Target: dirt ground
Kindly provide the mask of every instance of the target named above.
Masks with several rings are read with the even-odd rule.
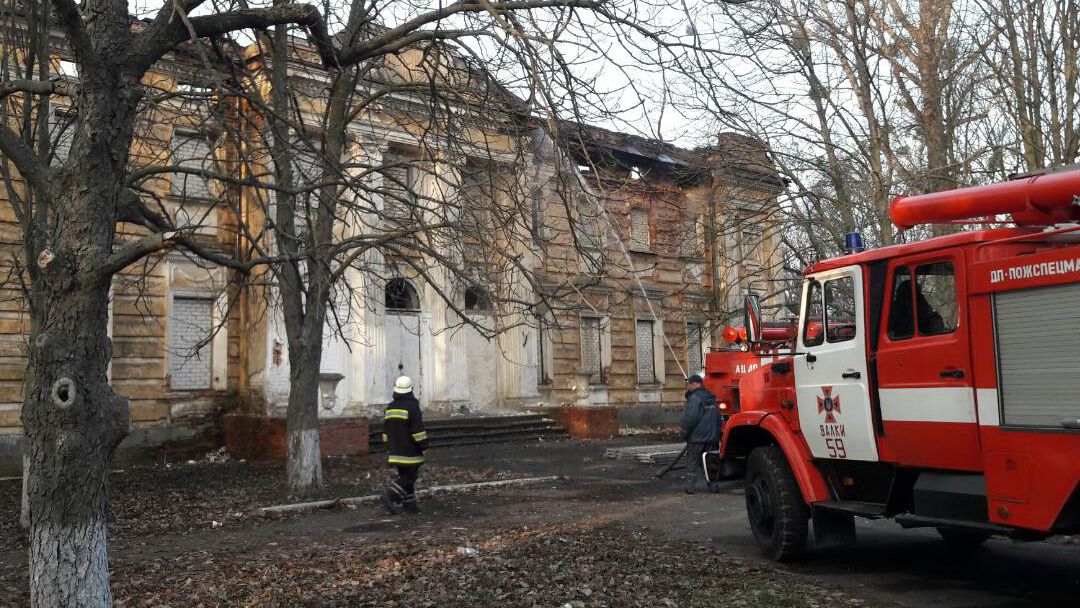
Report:
[[[419,516],[389,516],[376,507],[338,508],[273,519],[244,515],[253,508],[282,502],[280,467],[245,463],[213,463],[133,470],[114,476],[116,515],[110,534],[112,581],[117,606],[495,607],[725,607],[926,606],[936,607],[1074,605],[1080,591],[1080,550],[1040,545],[1017,549],[1005,542],[990,545],[981,557],[946,555],[935,538],[901,535],[890,529],[860,528],[860,548],[849,553],[824,552],[803,564],[777,566],[759,558],[748,534],[738,487],[719,495],[684,495],[677,475],[657,481],[654,467],[602,458],[607,445],[657,443],[657,438],[645,436],[606,442],[556,441],[446,449],[433,452],[420,485],[559,474],[565,479],[539,484],[436,496],[424,501]],[[26,557],[16,528],[8,526],[0,537],[0,606],[27,605]],[[330,463],[327,496],[367,494],[377,489],[388,474],[376,459]],[[16,518],[18,484],[0,485],[0,521]],[[1027,578],[1010,586],[1001,570],[1023,572]],[[1039,585],[1025,569],[1041,572],[1047,582]]]

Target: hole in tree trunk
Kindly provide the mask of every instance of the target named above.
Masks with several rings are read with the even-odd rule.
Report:
[[[69,378],[61,378],[54,382],[52,389],[52,399],[55,405],[62,407],[68,407],[73,402],[75,390],[74,382]]]

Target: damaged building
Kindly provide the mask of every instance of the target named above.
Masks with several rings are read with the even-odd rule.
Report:
[[[444,260],[404,250],[365,257],[346,273],[323,344],[319,406],[326,452],[351,453],[366,447],[366,420],[389,400],[394,376],[411,375],[428,416],[520,412],[575,403],[615,406],[640,419],[656,408],[681,404],[685,376],[702,370],[705,350],[719,343],[720,330],[737,316],[742,292],[777,277],[781,257],[773,227],[781,183],[760,141],[735,134],[720,135],[714,147],[689,150],[651,139],[572,123],[545,124],[524,112],[513,98],[502,103],[506,116],[467,131],[468,142],[427,142],[402,114],[421,111],[407,101],[356,116],[347,126],[348,153],[379,169],[364,178],[371,204],[345,225],[379,229],[405,200],[455,209],[458,224],[476,224],[445,248],[455,252]],[[120,451],[137,451],[156,446],[220,445],[223,427],[257,456],[283,455],[284,414],[289,392],[290,361],[274,277],[239,282],[232,273],[179,251],[157,254],[115,278],[109,323],[113,346],[111,380],[118,393],[131,397],[133,429]],[[241,258],[252,254],[236,235],[266,224],[272,198],[256,187],[230,185],[210,175],[259,165],[243,162],[234,133],[176,100],[193,91],[212,98],[222,77],[191,66],[193,58],[174,53],[147,79],[162,101],[148,105],[132,154],[136,168],[148,168],[144,187],[178,225],[194,231],[208,248]],[[15,467],[22,452],[20,415],[29,317],[17,287],[8,284],[0,319],[0,459]],[[328,78],[298,41],[288,71],[304,111],[317,118]],[[259,68],[267,59],[261,48],[234,49],[261,88],[269,85]],[[73,111],[58,100],[51,115],[58,163],[63,161],[65,118]],[[3,228],[17,248],[18,225],[4,200]],[[72,78],[69,61],[56,56],[57,78]],[[395,76],[407,80],[411,68],[407,51]],[[322,134],[314,129],[304,147],[317,151]],[[173,164],[191,171],[154,173],[152,167]],[[494,249],[511,268],[496,269]]]

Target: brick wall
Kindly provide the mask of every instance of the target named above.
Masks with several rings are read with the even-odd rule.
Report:
[[[230,415],[223,418],[223,428],[226,446],[234,457],[251,460],[282,460],[287,456],[286,422],[285,418],[266,417],[250,415]],[[323,456],[360,456],[369,454],[369,422],[362,418],[331,418],[320,420],[319,425],[321,452]]]

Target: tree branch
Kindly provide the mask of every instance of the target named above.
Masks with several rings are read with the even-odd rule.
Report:
[[[191,39],[191,30],[198,37],[210,38],[245,29],[263,29],[277,25],[295,24],[306,29],[323,62],[329,66],[336,65],[336,54],[324,20],[317,7],[310,4],[285,4],[269,8],[245,9],[195,17],[184,19],[163,19],[160,13],[152,26],[138,35],[133,46],[136,50],[131,58],[137,70],[143,71],[183,41]],[[170,16],[175,8],[170,5]]]
[[[9,126],[0,124],[0,152],[12,161],[22,176],[35,190],[38,195],[49,201],[53,200],[56,183],[55,171],[39,159],[30,146],[16,133]]]
[[[157,233],[144,236],[113,252],[101,265],[94,268],[90,282],[107,281],[114,275],[133,263],[152,253],[174,246],[180,235],[176,230],[167,232]]]
[[[21,93],[27,93],[33,95],[61,95],[70,97],[75,95],[74,88],[71,84],[61,80],[42,81],[34,80],[20,80],[22,79],[0,83],[0,99],[4,99],[12,94]]]
[[[65,31],[68,43],[76,58],[76,62],[84,69],[92,74],[98,74],[99,59],[86,30],[82,15],[78,7],[73,0],[51,0],[60,24]]]
[[[600,8],[601,4],[593,0],[530,0],[508,1],[493,3],[462,0],[457,2],[420,15],[393,28],[384,31],[340,52],[336,60],[340,65],[351,65],[367,59],[389,53],[391,48],[400,48],[399,42],[401,38],[411,34],[420,35],[416,30],[426,25],[440,21],[454,14],[490,12],[499,13],[545,8],[560,7],[594,9]],[[437,32],[429,32],[432,38]]]

